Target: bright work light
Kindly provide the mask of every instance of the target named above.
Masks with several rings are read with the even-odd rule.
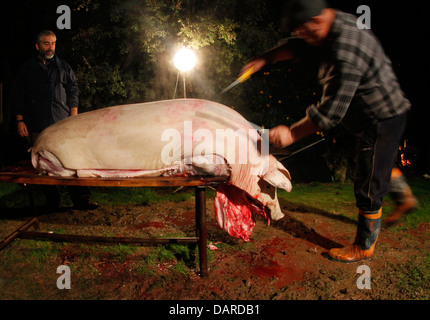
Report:
[[[183,72],[185,72],[191,70],[195,65],[196,61],[196,57],[193,51],[189,49],[185,48],[183,48],[179,51],[178,51],[174,57],[174,64],[177,69]]]

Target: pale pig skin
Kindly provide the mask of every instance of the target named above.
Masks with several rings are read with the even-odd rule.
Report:
[[[229,175],[229,183],[220,188],[215,202],[218,222],[233,236],[248,240],[252,231],[253,217],[242,219],[243,207],[235,205],[235,192],[228,191],[233,187],[244,193],[248,209],[274,220],[280,219],[284,216],[280,209],[276,191],[278,187],[290,191],[292,187],[288,170],[271,155],[268,155],[268,165],[254,164],[239,159],[242,148],[246,143],[248,153],[257,152],[262,139],[247,121],[233,109],[212,101],[193,99],[178,99],[104,108],[70,117],[54,124],[43,131],[32,148],[32,163],[35,168],[50,175],[90,177],[122,177],[172,175]],[[229,129],[247,133],[235,135],[233,154],[227,150],[229,145],[218,131]],[[197,133],[211,134],[213,138],[213,149],[204,149],[204,164],[200,153],[203,139]],[[232,220],[231,213],[240,216],[244,227],[230,226],[226,223]],[[177,132],[180,138],[179,143],[165,132]]]

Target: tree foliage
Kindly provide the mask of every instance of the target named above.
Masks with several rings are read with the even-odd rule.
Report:
[[[226,86],[235,79],[242,65],[251,57],[266,50],[276,44],[279,38],[265,1],[261,0],[250,0],[245,7],[239,0],[198,1],[110,0],[76,0],[73,7],[74,27],[69,50],[80,85],[82,107],[87,110],[118,104],[139,102],[172,98],[179,72],[173,66],[172,59],[176,50],[183,46],[194,49],[198,57],[198,63],[195,69],[185,75],[187,87],[187,97],[211,99],[233,106],[251,109],[259,103],[257,98],[251,98],[249,88],[237,87],[227,95],[221,97],[217,94]]]

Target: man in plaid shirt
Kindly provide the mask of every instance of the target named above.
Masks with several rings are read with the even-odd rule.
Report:
[[[292,59],[319,59],[319,79],[323,89],[322,97],[318,104],[309,106],[303,119],[289,127],[281,125],[270,130],[269,134],[270,142],[278,147],[285,147],[317,131],[330,129],[341,123],[358,137],[356,175],[354,185],[357,206],[359,210],[359,215],[356,238],[353,244],[342,248],[331,249],[328,254],[330,259],[342,262],[353,262],[372,258],[380,228],[383,197],[387,194],[390,183],[390,177],[406,122],[406,116],[411,104],[404,96],[392,67],[379,42],[370,30],[357,28],[357,16],[327,7],[324,0],[295,0],[288,3],[283,23],[294,36],[282,44],[255,58],[243,67],[242,73],[252,67],[254,73],[267,64]]]

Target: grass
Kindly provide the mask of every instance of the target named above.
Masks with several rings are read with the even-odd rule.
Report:
[[[408,181],[412,189],[414,194],[417,198],[419,202],[419,208],[407,216],[406,217],[405,222],[406,224],[414,227],[421,222],[425,222],[430,223],[430,181],[417,177],[410,177]]]
[[[108,246],[104,247],[102,251],[112,255],[113,259],[118,261],[120,262],[124,262],[127,257],[132,254],[138,249],[136,246],[132,246],[120,244],[113,246]]]
[[[34,261],[38,263],[42,263],[55,253],[56,249],[51,246],[53,245],[49,242],[41,241],[33,241],[34,247],[31,251],[31,254],[30,254]]]
[[[282,190],[278,191],[278,197],[291,205],[298,205],[302,208],[310,207],[333,214],[349,216],[357,211],[355,204],[355,200],[352,182],[338,183],[324,183],[314,182],[312,183],[301,183],[293,185],[293,190],[289,193]],[[414,196],[418,199],[419,207],[415,211],[404,217],[404,222],[403,226],[398,228],[414,228],[420,223],[430,223],[430,181],[422,179],[421,177],[412,176],[408,178],[408,182],[413,192]],[[394,210],[394,204],[388,194],[384,199],[383,214],[386,215]]]
[[[406,262],[391,266],[392,270],[399,276],[393,283],[397,290],[397,292],[407,299],[414,300],[429,300],[430,298],[428,294],[430,289],[430,253],[426,253],[423,257],[417,257],[414,263]]]
[[[30,205],[28,194],[24,188],[20,185],[11,183],[0,183],[0,207],[21,207]]]
[[[182,202],[194,195],[194,189],[190,188],[183,192],[175,192],[176,188],[160,188],[160,189],[140,187],[130,188],[124,188],[120,187],[114,188],[108,188],[100,187],[98,188],[91,188],[92,199],[102,205],[146,205],[151,203],[155,203],[163,201]],[[0,183],[0,207],[24,207],[29,206],[29,201],[27,191],[22,185],[7,183]],[[72,206],[67,190],[64,186],[60,186],[59,189],[61,196],[61,206]],[[37,206],[44,204],[44,197],[37,185],[34,189]],[[211,195],[210,190],[208,190],[208,196]]]
[[[174,193],[172,188],[166,188],[157,191],[155,188],[119,188],[96,188],[92,189],[92,198],[101,205],[145,205],[162,201],[182,202],[186,200],[193,195],[193,189],[190,189],[190,192],[182,193]],[[160,191],[162,192],[162,196],[160,196]]]
[[[144,277],[159,273],[159,266],[166,266],[170,273],[188,277],[198,261],[197,249],[192,246],[174,244],[151,247],[142,247],[130,245],[85,245],[26,240],[17,240],[9,244],[8,249],[0,252],[0,298],[2,290],[8,293],[8,298],[16,298],[37,299],[43,296],[51,298],[69,298],[70,292],[59,292],[54,285],[58,276],[55,272],[57,265],[70,262],[75,279],[73,285],[82,289],[71,292],[82,295],[72,297],[83,299],[90,298],[95,283],[107,283],[104,267],[111,272],[117,270],[112,267],[123,263],[128,266],[123,275],[134,273],[129,277]],[[351,214],[356,212],[352,182],[338,183],[314,183],[295,183],[290,193],[278,190],[280,201],[288,206],[323,211],[333,215],[356,216]],[[176,193],[174,188],[91,188],[93,199],[102,205],[146,205],[163,201],[182,202],[194,196],[194,188],[188,188]],[[428,285],[430,277],[430,253],[423,253],[423,256],[412,264],[406,261],[389,267],[397,274],[392,283],[398,290],[402,297],[413,299],[428,299]],[[405,229],[415,228],[421,223],[430,223],[430,182],[418,177],[408,177],[408,181],[421,206],[405,218],[401,226],[393,228],[393,232],[401,232]],[[20,185],[0,183],[0,212],[3,208],[24,207],[29,205],[27,191]],[[254,243],[231,242],[215,244],[223,252],[246,251],[248,247],[253,247]],[[395,208],[388,195],[384,201],[384,215]],[[66,189],[62,189],[62,205],[71,205]],[[0,228],[15,218],[10,216],[2,217],[0,213]],[[154,290],[169,278],[164,274],[160,281],[150,285]],[[215,259],[215,252],[208,251],[209,263]],[[100,292],[100,297],[110,298],[114,293]],[[208,198],[214,196],[214,190],[207,190]],[[26,292],[26,296],[18,296],[22,292]],[[61,226],[56,232],[62,232]],[[336,274],[336,281],[341,276]],[[44,202],[42,196],[38,201]],[[45,283],[52,282],[49,287]]]
[[[278,192],[278,196],[292,204],[303,205],[309,206],[321,210],[327,211],[334,214],[339,214],[344,211],[350,209],[355,202],[352,184],[350,183],[322,183],[314,182],[316,183],[296,184],[294,185],[292,191],[288,193],[282,190]]]

